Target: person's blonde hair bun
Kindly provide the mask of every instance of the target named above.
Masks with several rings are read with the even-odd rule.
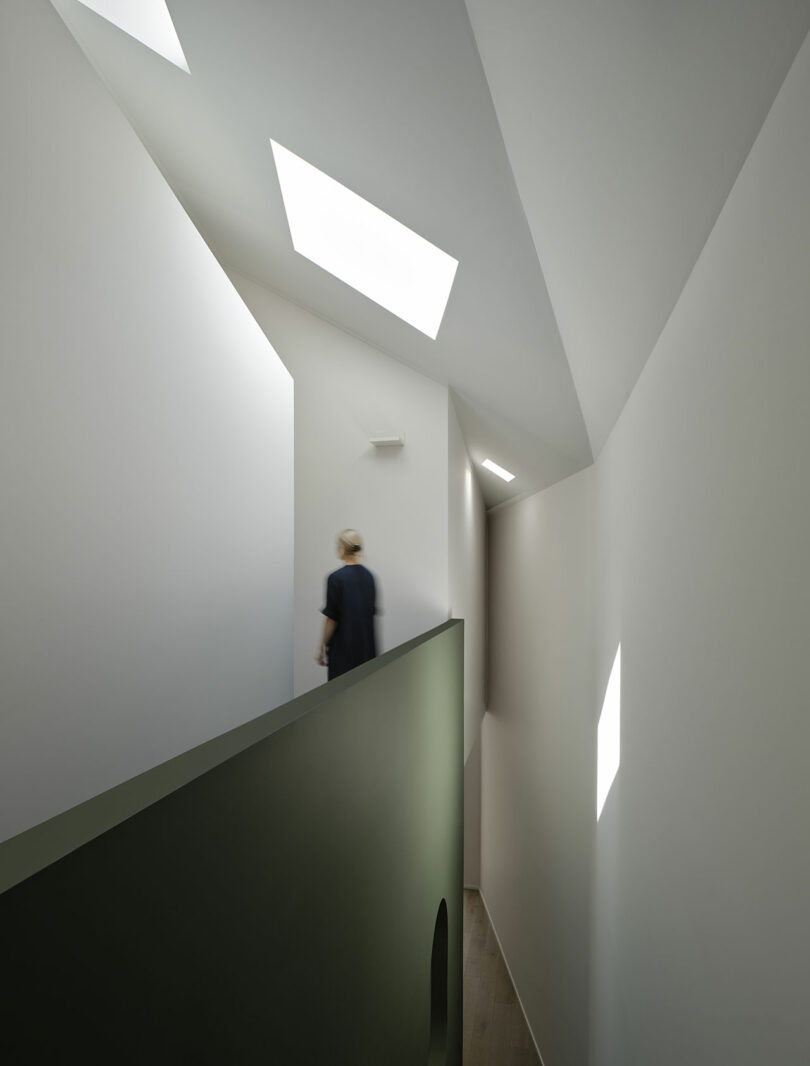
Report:
[[[363,549],[362,540],[359,533],[353,529],[344,529],[338,536],[338,543],[343,555],[359,557],[362,553]]]

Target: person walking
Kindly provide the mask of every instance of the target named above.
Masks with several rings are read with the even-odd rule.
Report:
[[[337,550],[343,565],[327,576],[325,606],[321,609],[325,619],[321,643],[315,657],[320,666],[328,666],[328,681],[333,679],[376,656],[375,616],[376,612],[376,586],[374,576],[360,561],[363,549],[362,539],[355,529],[345,529],[338,535]]]

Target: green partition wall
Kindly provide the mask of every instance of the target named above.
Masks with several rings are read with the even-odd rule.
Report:
[[[119,1064],[340,1064],[390,1066],[461,1062],[463,624],[451,621],[303,697],[0,845],[0,947],[7,984],[0,1035],[0,1060],[11,1063],[81,1062]]]

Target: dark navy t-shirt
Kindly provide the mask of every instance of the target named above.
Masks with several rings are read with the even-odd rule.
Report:
[[[328,576],[326,586],[326,603],[321,612],[336,622],[336,628],[328,646],[328,676],[330,680],[375,657],[376,647],[374,618],[376,610],[376,591],[374,577],[362,564],[345,565]]]

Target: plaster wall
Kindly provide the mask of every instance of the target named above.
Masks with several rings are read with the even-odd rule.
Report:
[[[465,620],[465,723],[464,727],[465,799],[464,881],[467,886],[478,886],[480,878],[480,727],[486,704],[486,512],[480,488],[451,397],[448,415],[449,450],[449,546],[450,616]]]
[[[481,890],[545,1064],[587,1062],[589,977],[589,922],[593,813],[594,716],[593,703],[593,467],[511,507],[490,514],[489,533],[490,676],[488,709],[482,727],[482,783]]]
[[[366,546],[365,563],[377,577],[379,598],[378,637],[380,650],[388,650],[448,619],[448,389],[408,368],[378,350],[235,271],[232,280],[295,379],[295,690],[298,695],[326,681],[326,671],[314,661],[323,623],[325,576],[340,565],[336,555],[336,536],[343,527],[358,528]],[[371,437],[405,435],[404,448],[374,448]]]
[[[292,696],[293,389],[289,375],[48,0],[4,0],[0,15],[0,404],[0,838],[8,837],[285,701]]]
[[[492,517],[491,700],[483,731],[483,889],[546,1066],[591,1062],[595,1066],[794,1062],[805,1057],[810,857],[806,844],[810,685],[806,648],[810,607],[810,495],[808,488],[810,377],[810,198],[810,46],[805,42],[630,400],[593,469]],[[610,670],[621,644],[621,765],[598,824],[595,817],[596,728]],[[554,1011],[556,982],[578,991],[590,971],[590,1048],[575,1035],[569,1014]],[[570,939],[575,926],[592,929],[590,937]]]

